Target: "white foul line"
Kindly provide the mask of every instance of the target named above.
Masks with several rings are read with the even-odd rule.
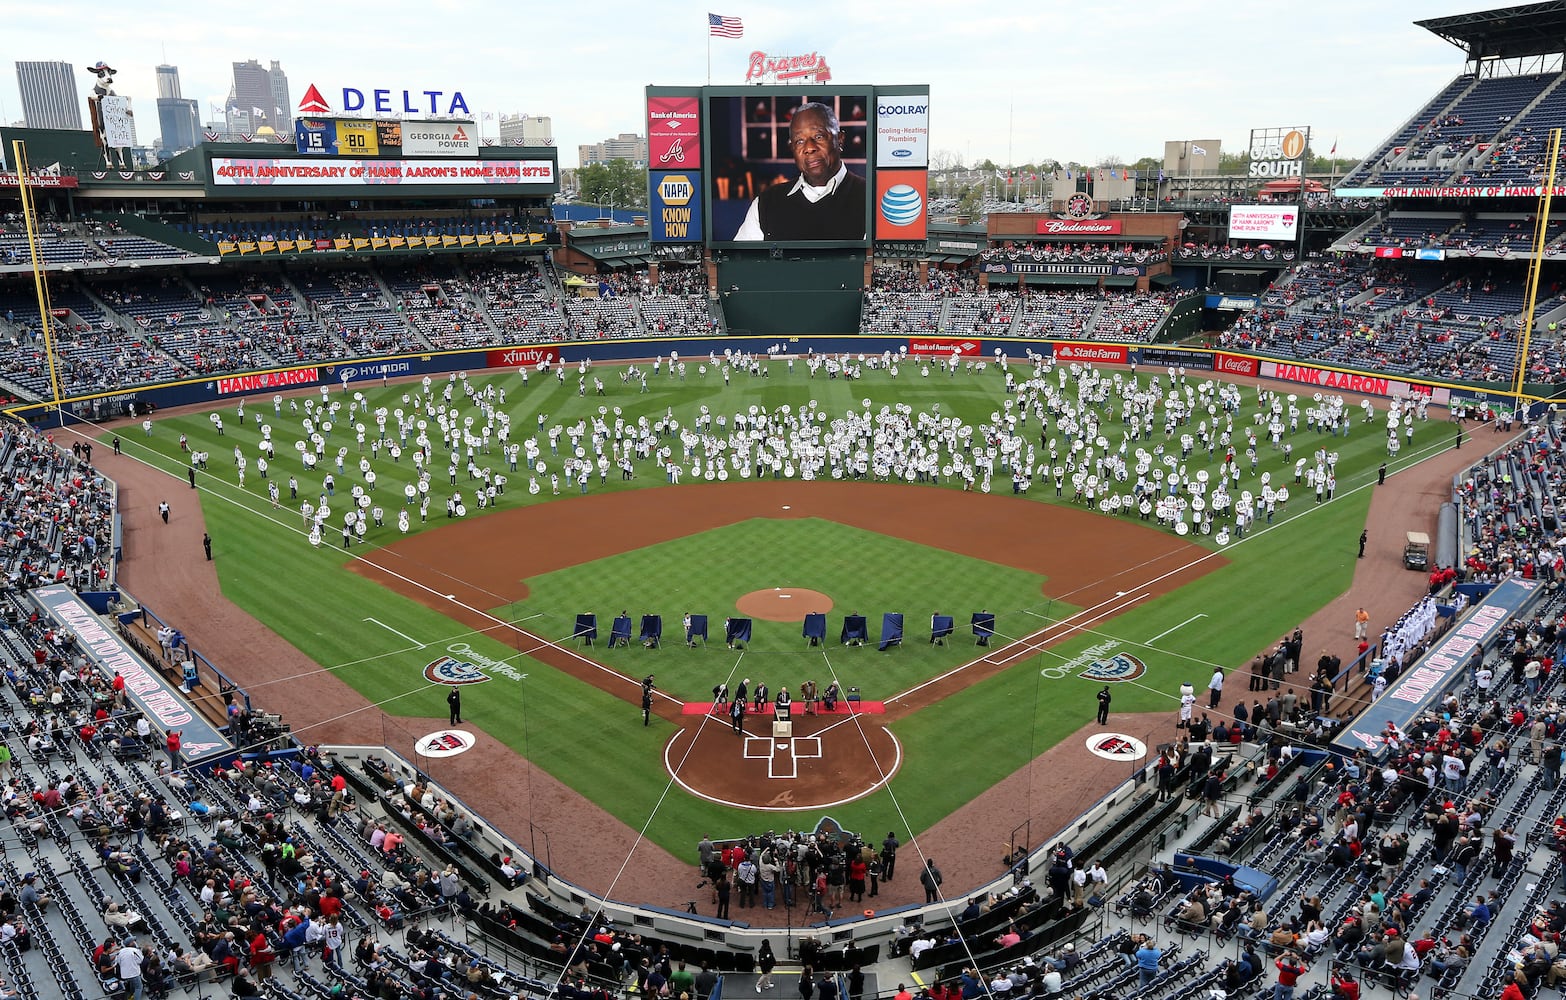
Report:
[[[1183,622],[1145,641],[1144,645],[1148,645],[1188,624],[1202,618],[1209,617],[1204,613],[1200,613],[1195,615]]]
[[[421,643],[409,636],[397,630],[373,617],[368,617],[361,620],[368,622],[372,622],[393,633],[405,639],[419,649],[425,648],[427,644]]]

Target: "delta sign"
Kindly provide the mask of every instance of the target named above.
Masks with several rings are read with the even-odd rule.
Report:
[[[344,86],[341,90],[340,111],[345,112],[358,112],[371,111],[384,114],[472,115],[466,98],[459,90],[394,90],[387,88],[361,88]],[[335,113],[313,82],[307,89],[297,108],[298,115],[329,115]]]

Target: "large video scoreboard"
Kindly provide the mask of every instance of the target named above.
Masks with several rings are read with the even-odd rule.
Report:
[[[786,244],[802,246],[866,246],[875,240],[926,240],[929,146],[928,85],[873,87],[648,87],[650,240],[655,243],[702,243],[722,247]]]

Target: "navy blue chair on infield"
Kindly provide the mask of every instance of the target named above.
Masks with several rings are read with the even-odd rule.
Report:
[[[808,646],[815,647],[823,644],[826,634],[827,622],[825,613],[810,613],[805,616],[803,624],[802,635],[808,642]]]
[[[931,644],[945,645],[946,638],[952,635],[954,628],[954,620],[952,616],[946,615],[932,615],[931,636],[930,640]]]
[[[845,616],[840,637],[840,642],[845,645],[862,645],[868,641],[868,630],[865,616],[855,614]]]
[[[731,618],[726,619],[725,626],[725,640],[730,649],[742,644],[748,644],[751,638],[753,622],[750,618]]]
[[[591,613],[577,614],[572,636],[590,647],[595,643],[597,636],[596,614]]]
[[[990,638],[995,634],[995,614],[986,612],[978,612],[972,614],[971,625],[978,646],[988,646]]]
[[[698,638],[705,647],[708,637],[708,616],[704,614],[700,615],[692,614],[686,632],[685,640],[688,646],[694,646]]]
[[[632,621],[629,615],[622,614],[614,619],[609,640],[609,648],[613,649],[616,645],[627,646],[631,640]]]
[[[880,641],[878,645],[878,651],[884,651],[895,645],[901,645],[903,637],[903,615],[899,613],[884,613]]]
[[[660,648],[661,644],[662,620],[660,615],[651,614],[642,616],[639,639],[645,648]]]

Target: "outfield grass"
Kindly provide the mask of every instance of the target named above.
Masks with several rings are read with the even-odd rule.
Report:
[[[211,453],[211,470],[202,474],[204,513],[218,546],[220,579],[227,596],[393,715],[442,717],[443,691],[424,682],[420,670],[454,643],[516,664],[526,680],[497,679],[464,700],[465,716],[633,827],[647,823],[666,784],[660,751],[673,729],[660,722],[644,729],[634,706],[520,655],[509,635],[472,636],[443,615],[345,570],[341,548],[305,544],[297,505],[272,509],[255,468],[260,416],[275,425],[274,480],[299,475],[304,497],[319,493],[321,472],[305,475],[293,450],[302,415],[254,398],[240,427],[232,403],[221,407],[227,432],[220,438],[204,413],[160,418],[150,440],[133,427],[122,433],[125,451],[185,478],[178,436]],[[1150,667],[1138,684],[1117,686],[1115,710],[1173,709],[1173,693],[1183,679],[1201,686],[1214,663],[1237,666],[1347,588],[1369,500],[1368,484],[1385,455],[1385,430],[1356,425],[1349,439],[1293,434],[1297,456],[1323,445],[1339,451],[1339,498],[1318,508],[1300,487],[1275,524],[1224,550],[1229,563],[1191,586],[1133,609],[898,723],[906,760],[891,788],[833,812],[846,825],[883,828],[899,805],[911,830],[921,831],[1092,718],[1094,683],[1039,674],[1097,643],[1115,641]],[[1076,610],[1047,603],[1048,582],[1025,573],[809,519],[766,521],[715,531],[528,580],[531,594],[521,605],[494,611],[502,619],[544,614],[528,628],[564,637],[576,611],[598,610],[603,635],[618,604],[666,614],[665,637],[676,637],[680,612],[706,610],[718,630],[735,596],[781,582],[821,590],[867,616],[874,636],[881,611],[902,610],[910,639],[916,639],[935,603],[959,618],[958,640],[942,651],[914,641],[893,654],[839,648],[804,651],[797,623],[761,623],[745,660],[722,648],[595,651],[594,656],[636,677],[654,655],[664,687],[697,698],[733,668],[778,683],[833,676],[880,698],[970,652],[963,613],[981,606],[998,611],[1002,633],[1021,636],[1046,623],[1017,620],[1022,609],[1061,619]],[[611,395],[578,397],[573,376],[565,386],[535,376],[525,389],[515,374],[474,376],[472,384],[504,383],[518,439],[532,432],[541,411],[551,424],[585,418],[604,406],[655,419],[669,406],[687,424],[703,404],[718,414],[816,401],[826,413],[904,402],[979,423],[1004,401],[997,374],[892,381],[879,373],[858,382],[811,380],[776,365],[769,380],[738,379],[726,390],[717,377],[654,381],[646,395],[620,386],[616,369],[599,369]],[[747,831],[758,822],[744,814],[679,794],[647,827],[651,839],[683,856],[703,831]],[[386,508],[393,513],[413,466],[381,456],[375,463]],[[340,417],[330,445],[349,447],[348,472],[338,476],[334,526],[357,469],[358,449]],[[1449,440],[1450,424],[1420,424],[1405,457]],[[532,497],[520,472],[512,476],[502,507],[551,501],[548,486]],[[363,389],[372,406],[399,407],[413,386]],[[595,491],[663,487],[663,477],[645,468],[634,483],[610,479]],[[1262,468],[1293,488],[1291,464],[1264,444]],[[243,491],[237,486],[232,449],[237,442],[252,462]],[[394,515],[356,556],[397,538]],[[769,814],[765,826],[805,826],[818,816]],[[886,559],[861,560],[859,553],[884,546],[918,548]],[[441,459],[432,482],[439,497],[447,484]],[[418,649],[370,618],[389,624],[424,646]],[[594,740],[581,740],[582,718],[593,719]],[[1194,535],[1187,539],[1216,549],[1214,538]],[[1118,414],[1103,433],[1118,437]],[[606,755],[604,745],[634,750]],[[1054,490],[1032,494],[1049,504]],[[1259,488],[1247,473],[1240,488]],[[251,693],[264,706],[265,686]]]

